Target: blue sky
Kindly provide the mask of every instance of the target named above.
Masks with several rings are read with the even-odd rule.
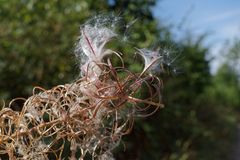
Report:
[[[182,27],[181,29],[173,28],[173,31],[176,38],[183,37],[187,30],[196,35],[204,33],[209,33],[204,45],[211,46],[211,54],[214,58],[211,64],[211,70],[213,73],[216,72],[217,68],[222,61],[221,52],[223,44],[228,40],[232,40],[235,36],[240,38],[240,0],[159,0],[156,6],[153,8],[154,16],[164,21],[164,23],[171,24],[177,26],[183,23]]]

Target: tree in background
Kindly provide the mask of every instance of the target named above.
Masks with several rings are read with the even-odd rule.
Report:
[[[239,73],[240,65],[239,61],[240,59],[240,41],[236,38],[230,45],[226,46],[227,50],[225,50],[224,57],[224,61],[219,68],[213,78],[213,85],[209,88],[208,92],[214,97],[213,99],[219,98],[218,99],[219,105],[231,108],[235,110],[235,109],[239,111],[240,99],[239,101],[240,89],[240,85],[239,81],[240,71]]]
[[[239,82],[240,76],[240,40],[239,38],[235,38],[237,39],[234,39],[232,44],[230,46],[226,56],[226,62],[233,71],[238,77],[237,77]]]

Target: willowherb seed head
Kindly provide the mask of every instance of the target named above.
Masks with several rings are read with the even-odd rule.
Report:
[[[159,53],[158,51],[154,51],[150,50],[143,48],[145,49],[138,49],[139,52],[137,52],[141,55],[144,60],[144,65],[143,74],[144,72],[153,73],[159,73],[161,72],[161,68],[160,65],[162,57]]]
[[[158,75],[167,72],[170,68],[173,72],[177,69],[173,68],[172,69],[173,62],[177,59],[177,55],[175,58],[172,58],[172,51],[169,49],[164,48],[162,49],[155,50],[151,50],[143,48],[144,49],[137,49],[139,54],[141,55],[144,61],[144,68],[142,74],[146,73]]]
[[[110,29],[106,27],[101,27],[93,26],[86,24],[81,29],[81,37],[79,43],[80,46],[79,46],[82,50],[83,53],[87,56],[89,61],[96,61],[101,62],[101,60],[105,53],[105,51],[104,47],[107,42],[111,40],[110,39],[116,36],[116,35],[113,30]]]
[[[83,77],[69,84],[59,85],[49,90],[46,90],[40,87],[34,87],[32,96],[26,99],[21,111],[17,112],[9,108],[3,108],[0,112],[0,154],[8,155],[9,159],[47,159],[52,156],[55,159],[76,159],[76,154],[82,160],[88,153],[94,159],[102,160],[109,159],[113,159],[112,150],[118,146],[122,136],[128,134],[132,129],[134,120],[137,116],[140,117],[148,116],[156,112],[158,109],[164,107],[161,103],[161,89],[162,83],[160,79],[153,74],[160,72],[165,72],[161,65],[173,63],[167,51],[153,51],[146,49],[139,49],[139,54],[144,58],[145,66],[142,73],[133,73],[123,66],[113,67],[110,57],[107,62],[103,62],[104,55],[113,54],[117,54],[122,61],[121,55],[115,51],[105,48],[106,43],[117,36],[115,29],[120,18],[112,16],[104,16],[100,15],[90,20],[81,26],[81,34],[76,48],[75,53],[81,60],[80,66]],[[142,92],[142,87],[147,89],[143,91],[150,97],[139,97],[139,93]],[[63,152],[69,144],[70,151],[66,157]]]
[[[99,15],[88,21],[83,25],[81,26],[80,31],[81,29],[81,34],[77,45],[75,51],[76,56],[80,58],[81,64],[80,62],[82,75],[85,75],[88,69],[92,69],[93,68],[99,70],[99,69],[96,65],[96,63],[101,63],[104,56],[114,53],[109,49],[105,49],[104,47],[112,38],[117,36],[117,33],[115,32],[117,23],[119,22],[120,18],[112,15],[107,16]],[[100,75],[99,71],[95,73],[95,74]]]

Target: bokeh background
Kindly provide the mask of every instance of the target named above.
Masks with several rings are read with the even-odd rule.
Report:
[[[172,67],[175,71],[161,77],[164,83],[163,94],[163,101],[166,107],[150,117],[142,119],[138,119],[131,134],[123,138],[123,143],[114,152],[116,159],[123,160],[215,160],[235,159],[238,154],[238,136],[240,132],[238,128],[240,105],[240,49],[239,28],[240,2],[232,0],[208,1],[178,0],[50,0],[0,0],[0,99],[8,103],[12,99],[18,97],[30,97],[34,86],[39,86],[49,89],[57,85],[71,82],[79,77],[79,68],[74,56],[74,47],[79,35],[79,27],[88,19],[100,13],[108,13],[112,12],[122,16],[125,22],[131,24],[128,33],[127,45],[119,47],[117,43],[112,45],[122,51],[125,55],[127,66],[134,68],[131,57],[128,53],[132,52],[129,46],[133,45],[139,48],[153,48],[157,46],[164,47],[174,52],[173,58],[177,58]],[[18,109],[20,104],[14,104],[11,108]]]

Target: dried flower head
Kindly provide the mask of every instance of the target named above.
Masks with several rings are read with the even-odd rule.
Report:
[[[113,30],[119,18],[113,17],[98,17],[89,21],[81,27],[81,35],[76,48],[76,55],[81,58],[81,67],[82,77],[72,83],[63,85],[59,85],[49,90],[46,90],[40,87],[34,87],[32,96],[26,99],[21,112],[14,111],[8,107],[3,108],[0,112],[0,154],[4,155],[11,159],[84,159],[87,155],[92,157],[92,159],[114,159],[111,152],[119,143],[123,135],[128,134],[131,130],[136,116],[148,116],[154,113],[163,106],[160,99],[161,95],[160,91],[162,83],[160,79],[152,74],[143,74],[147,71],[155,71],[159,70],[157,61],[162,62],[163,56],[151,51],[144,49],[138,50],[145,60],[145,67],[142,73],[131,73],[125,66],[114,67],[109,59],[103,63],[103,57],[108,54],[116,54],[120,57],[118,53],[109,49],[104,48],[105,44],[118,34]],[[142,88],[147,88],[147,97],[142,98],[137,95],[142,91]],[[70,151],[67,153],[62,153],[66,150]],[[12,102],[19,100],[20,99],[16,99]]]

